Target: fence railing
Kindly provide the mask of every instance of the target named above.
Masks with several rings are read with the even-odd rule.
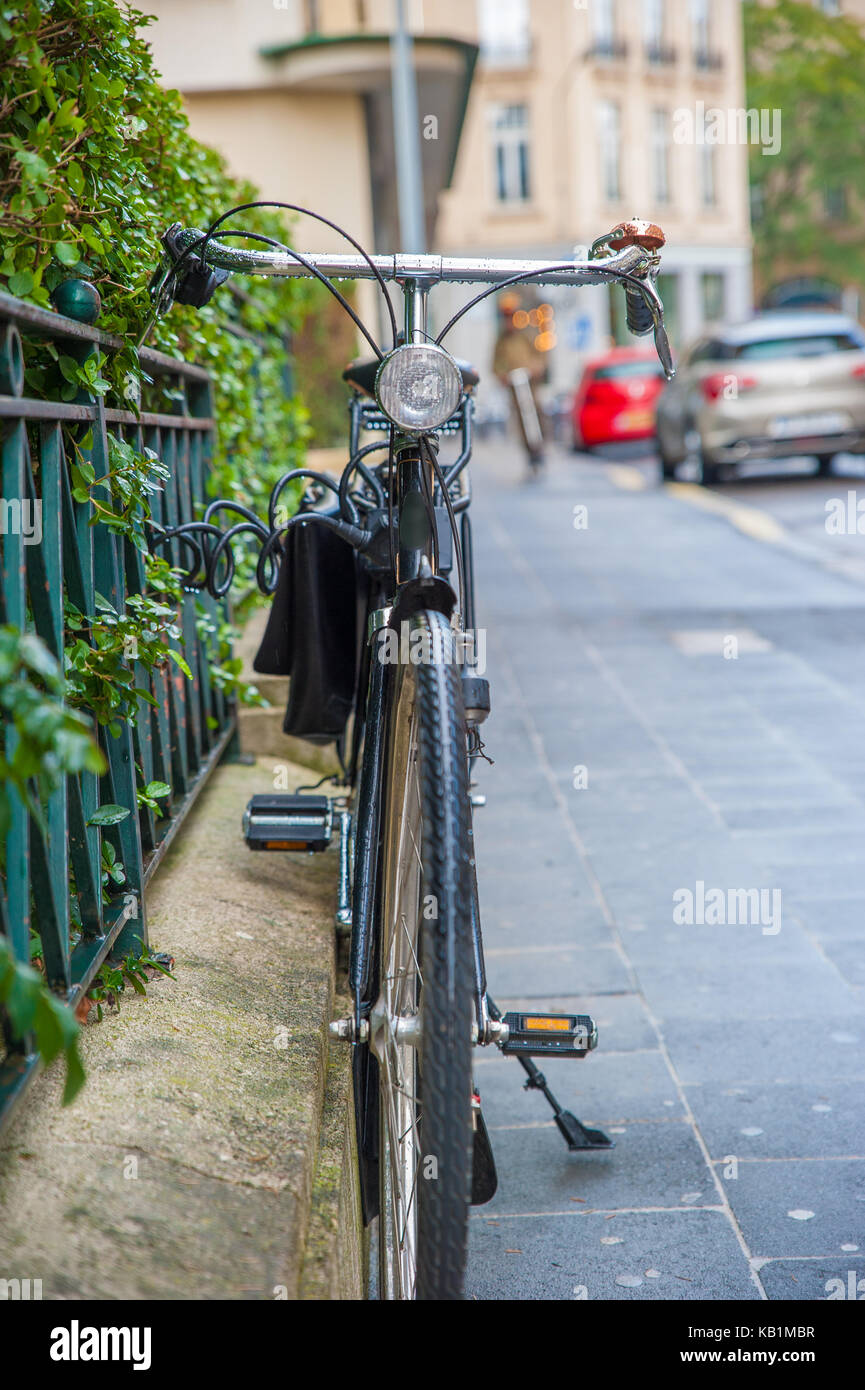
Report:
[[[36,932],[48,984],[74,1008],[109,954],[123,954],[148,943],[143,890],[200,788],[235,734],[234,709],[211,679],[204,636],[199,633],[200,604],[212,621],[223,616],[207,596],[186,594],[178,618],[182,639],[171,642],[189,664],[191,680],[172,663],[148,671],[130,652],[135,688],[150,691],[154,704],[139,696],[136,716],[121,723],[118,737],[98,730],[107,770],[66,777],[45,808],[45,826],[41,827],[12,787],[0,787],[11,811],[0,890],[0,927],[18,960],[31,960],[31,933]],[[76,447],[101,479],[109,472],[109,433],[140,450],[151,449],[171,473],[151,502],[154,521],[169,528],[200,516],[214,437],[211,383],[205,370],[153,351],[141,352],[142,367],[154,381],[164,412],[106,408],[101,398],[82,396],[73,401],[34,399],[25,394],[24,363],[28,342],[49,341],[80,362],[95,351],[114,353],[122,341],[91,327],[0,293],[0,430],[2,434],[1,500],[41,505],[41,538],[37,544],[9,523],[10,506],[4,505],[0,583],[0,622],[37,634],[63,664],[65,598],[90,619],[95,616],[97,594],[123,615],[128,597],[144,590],[143,555],[125,536],[93,522],[94,505],[74,498],[66,442],[72,429],[90,442]],[[0,1125],[35,1072],[36,1059],[25,1042],[12,1045],[0,1063]],[[102,842],[110,843],[125,870],[125,884],[106,901],[102,881]],[[159,816],[136,799],[138,780],[167,782],[171,789]],[[131,813],[114,825],[91,824],[96,809],[108,802],[127,808]],[[174,541],[170,562],[183,563]]]

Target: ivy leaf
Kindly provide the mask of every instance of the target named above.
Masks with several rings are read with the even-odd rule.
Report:
[[[116,824],[127,818],[130,813],[129,809],[118,804],[108,803],[98,808],[87,821],[87,825],[104,826]]]
[[[10,276],[8,280],[8,287],[11,294],[21,297],[27,297],[33,289],[36,282],[32,271],[28,270],[21,270]]]
[[[170,795],[171,791],[171,787],[163,781],[150,781],[144,789],[144,794],[150,797],[157,798],[161,798]]]
[[[84,175],[80,165],[76,161],[72,161],[66,168],[66,179],[72,193],[78,198],[84,190],[85,184]]]
[[[168,655],[176,664],[183,673],[191,680],[192,674],[188,664],[181,654],[170,648]]]
[[[63,265],[70,266],[76,265],[80,259],[79,251],[73,243],[59,241],[55,243],[53,249],[54,255]]]
[[[66,1076],[62,1100],[62,1105],[67,1106],[73,1101],[84,1085],[86,1080],[86,1075],[76,1046],[72,1045],[67,1053],[66,1062]]]

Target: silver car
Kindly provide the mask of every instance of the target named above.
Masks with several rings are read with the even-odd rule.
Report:
[[[855,321],[839,313],[774,313],[763,314],[741,325],[710,330],[681,357],[677,376],[661,394],[657,407],[657,442],[664,478],[674,478],[676,466],[687,459],[696,460],[699,481],[709,486],[734,473],[738,463],[808,454],[816,457],[821,474],[829,474],[835,454],[842,452],[865,452],[865,333]]]

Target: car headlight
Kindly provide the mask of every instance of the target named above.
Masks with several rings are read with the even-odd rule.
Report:
[[[422,432],[436,429],[447,421],[458,407],[462,393],[462,375],[455,361],[444,349],[432,344],[406,344],[389,353],[380,364],[376,379],[376,398],[382,410],[396,426],[409,432]]]

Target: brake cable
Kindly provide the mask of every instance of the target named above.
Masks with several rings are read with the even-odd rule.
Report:
[[[369,267],[381,290],[387,307],[393,336],[393,347],[397,345],[398,331],[394,308],[382,274],[370,256],[355,238],[343,228],[324,216],[300,205],[295,205],[276,200],[258,200],[233,207],[216,219],[206,231],[202,251],[202,260],[206,251],[207,243],[221,224],[236,213],[251,209],[268,207],[278,208],[308,216],[329,227],[345,239],[361,256]]]
[[[445,336],[462,317],[484,299],[510,286],[523,282],[537,279],[541,276],[554,273],[573,271],[574,261],[546,266],[540,271],[536,269],[509,277],[486,288],[463,306],[447,323],[434,341],[440,346]],[[640,277],[628,272],[615,271],[601,265],[592,267],[592,273],[601,274],[607,278],[623,284],[630,283],[643,293],[644,287]]]

